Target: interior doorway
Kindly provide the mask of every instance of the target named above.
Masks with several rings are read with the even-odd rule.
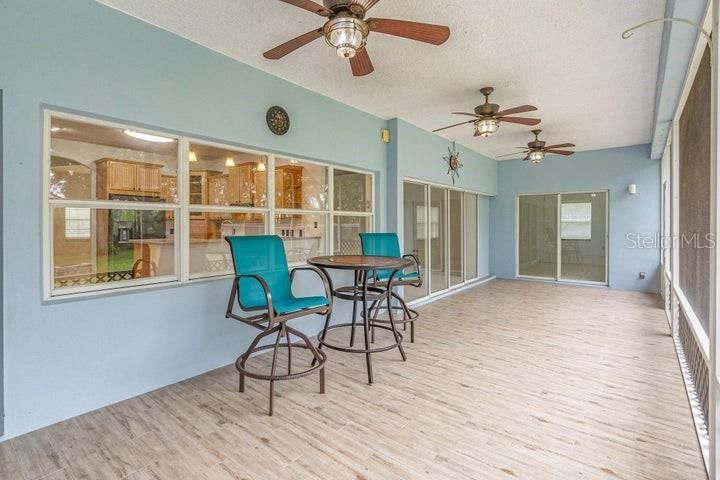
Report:
[[[607,191],[537,194],[522,194],[518,196],[517,209],[517,277],[594,284],[607,285],[608,245],[608,212]]]

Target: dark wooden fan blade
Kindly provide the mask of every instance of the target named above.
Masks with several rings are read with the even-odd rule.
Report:
[[[531,126],[533,126],[538,124],[542,121],[539,119],[520,117],[500,117],[497,121],[504,122],[513,123]]]
[[[352,70],[354,76],[364,76],[369,74],[374,71],[374,67],[368,53],[366,48],[361,49],[363,50],[358,51],[354,57],[350,59],[350,63]]]
[[[276,47],[264,53],[263,56],[268,59],[277,60],[321,37],[322,35],[322,29],[317,29],[295,38]]]
[[[565,144],[561,144],[551,145],[544,148],[549,149],[554,149],[569,148],[577,146],[571,143],[563,143]]]
[[[333,14],[331,10],[310,0],[279,0],[289,4],[317,14],[321,16],[327,17]]]
[[[373,19],[366,20],[371,30],[376,32],[405,38],[435,45],[440,45],[444,43],[449,39],[450,33],[450,29],[446,26],[437,25],[390,19],[373,18]]]
[[[351,0],[350,3],[360,5],[364,10],[366,12],[378,3],[381,0]]]
[[[516,152],[514,153],[497,156],[496,158],[501,158],[513,156],[524,155],[528,152],[527,150],[524,152]]]
[[[555,154],[567,156],[573,155],[575,152],[570,151],[556,150],[552,149],[548,149],[544,152],[551,154]]]
[[[520,113],[524,113],[537,110],[537,107],[529,105],[524,105],[504,110],[497,113],[496,116],[500,117],[504,116],[517,114]]]
[[[433,132],[437,132],[451,128],[462,125],[473,123],[475,122],[475,120],[471,120],[469,121],[463,122],[448,126],[433,130]]]
[[[453,112],[451,113],[455,115],[459,115],[472,116],[477,118],[479,117],[477,114],[466,112]]]

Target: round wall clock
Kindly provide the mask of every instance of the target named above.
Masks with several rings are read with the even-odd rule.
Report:
[[[267,111],[266,117],[267,125],[272,132],[277,135],[284,135],[289,131],[290,125],[290,119],[288,114],[282,107],[274,106]]]

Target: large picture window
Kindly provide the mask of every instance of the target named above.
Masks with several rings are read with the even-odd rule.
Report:
[[[372,230],[374,225],[373,174],[308,161],[282,157],[135,127],[46,111],[44,160],[46,202],[44,246],[46,271],[45,298],[165,283],[178,283],[211,277],[222,277],[232,274],[232,260],[224,236],[276,233],[284,240],[289,263],[304,263],[308,257],[328,253],[359,253],[358,233]]]

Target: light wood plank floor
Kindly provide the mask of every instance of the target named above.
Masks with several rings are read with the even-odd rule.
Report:
[[[317,375],[298,381],[277,384],[276,416],[266,416],[268,383],[249,380],[246,394],[236,393],[237,375],[229,366],[0,444],[0,479],[173,479],[225,480],[230,479],[553,479],[698,480],[705,476],[678,367],[658,298],[645,294],[527,282],[495,281],[423,307],[415,344],[407,344],[408,362],[403,364],[396,350],[375,356],[375,385],[366,385],[363,356],[329,352],[327,395],[319,395]],[[252,361],[268,364],[267,355]]]

